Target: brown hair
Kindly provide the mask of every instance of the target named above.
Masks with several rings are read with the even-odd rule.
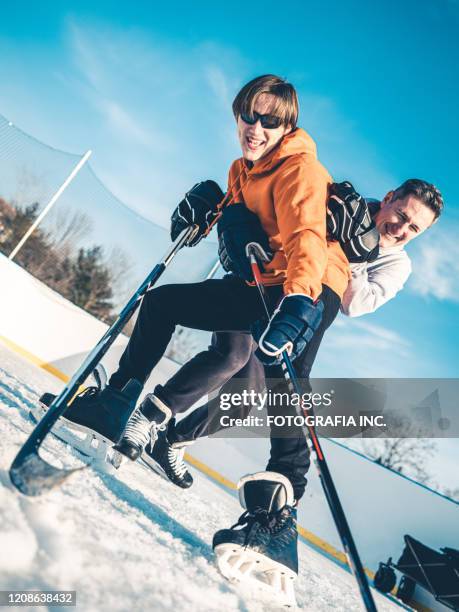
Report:
[[[275,95],[276,101],[271,113],[281,118],[282,122],[285,127],[291,127],[292,130],[296,128],[298,117],[299,107],[297,94],[295,88],[286,80],[274,75],[268,74],[256,78],[247,83],[239,92],[234,99],[232,106],[233,112],[236,119],[243,113],[251,115],[257,99],[263,93]]]
[[[422,202],[435,213],[434,221],[442,214],[444,204],[441,192],[432,184],[420,179],[407,179],[402,185],[395,189],[391,200],[402,199],[411,194]]]

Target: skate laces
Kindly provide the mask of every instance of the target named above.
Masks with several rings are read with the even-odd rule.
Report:
[[[152,449],[154,444],[158,437],[158,431],[165,429],[165,425],[158,425],[156,422],[148,420],[138,408],[130,418],[127,424],[122,438],[125,439],[131,443],[143,449],[150,443]]]
[[[285,512],[286,507],[276,512],[269,512],[265,509],[257,506],[255,509],[250,511],[248,510],[243,513],[236,524],[231,527],[231,530],[239,526],[247,526],[251,532],[253,526],[258,525],[262,528],[268,529],[269,531],[274,532],[281,529],[290,516],[290,512]]]
[[[278,538],[277,545],[281,546],[288,543],[290,537],[288,531],[296,531],[296,522],[294,519],[286,532],[285,527],[292,517],[290,511],[286,511],[287,507],[275,512],[268,512],[265,508],[258,507],[251,511],[248,510],[242,514],[237,523],[230,528],[234,529],[241,525],[246,531],[245,539],[246,543],[250,542],[254,536],[258,538],[263,533],[265,538],[268,534],[274,535]]]
[[[175,474],[179,477],[183,477],[187,471],[187,467],[183,459],[184,455],[185,449],[184,447],[178,449],[173,447],[169,445],[167,452],[168,458],[168,462],[172,469]]]
[[[234,529],[239,526],[248,526],[250,529],[256,523],[268,527],[272,519],[272,515],[266,510],[260,507],[258,507],[251,511],[247,510],[242,514],[237,522],[230,529]]]
[[[168,425],[164,424],[159,424],[159,426],[156,422],[152,421],[153,422],[149,422],[150,428],[150,453],[152,452],[153,448],[153,447],[159,436],[159,432],[162,431],[166,431]]]

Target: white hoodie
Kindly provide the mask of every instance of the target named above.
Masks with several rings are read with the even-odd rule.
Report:
[[[344,294],[341,306],[341,311],[352,318],[373,312],[397,294],[403,287],[411,272],[411,262],[403,247],[391,247],[386,249],[380,248],[378,259],[371,263],[350,264],[351,272],[351,278]]]

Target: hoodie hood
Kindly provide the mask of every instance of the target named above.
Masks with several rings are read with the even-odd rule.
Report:
[[[263,158],[249,170],[250,174],[260,174],[272,171],[280,163],[286,158],[295,155],[310,155],[317,160],[317,149],[314,141],[302,128],[297,128],[282,138],[280,142],[267,156]]]

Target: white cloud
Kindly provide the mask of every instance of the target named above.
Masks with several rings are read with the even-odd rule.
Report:
[[[392,169],[387,168],[385,159],[379,155],[377,144],[366,141],[361,135],[362,129],[357,119],[344,116],[334,100],[300,88],[299,93],[301,110],[300,115],[300,123],[316,140],[319,158],[326,166],[331,175],[337,180],[350,180],[361,193],[370,197],[382,197],[391,189],[402,182]]]
[[[152,196],[169,210],[171,205],[166,198],[172,183],[178,183],[179,190],[188,188],[190,182],[203,178],[203,173],[224,183],[229,164],[239,153],[231,110],[232,96],[246,79],[254,76],[252,64],[231,47],[208,41],[186,47],[177,41],[153,38],[139,28],[134,30],[108,28],[104,25],[72,20],[69,24],[69,44],[81,80],[76,86],[102,115],[106,128],[112,132],[107,139],[107,150],[114,139],[121,146],[128,168],[122,173],[108,153],[112,169],[104,162],[101,172],[122,199],[132,202],[135,195],[136,205],[151,207]],[[355,119],[345,118],[333,100],[305,89],[302,85],[307,79],[297,76],[301,108],[300,122],[318,142],[319,156],[333,175],[340,179],[349,178],[367,195],[382,195],[398,181],[385,167],[385,160],[379,157],[374,146],[359,136],[359,126]],[[149,188],[153,176],[156,184]],[[151,166],[145,168],[147,157]]]
[[[364,320],[339,316],[325,334],[312,375],[319,377],[346,377],[369,378],[394,377],[414,375],[416,365],[416,358],[411,342],[393,330]]]
[[[228,80],[226,76],[221,69],[221,68],[215,65],[208,65],[204,71],[207,79],[214,93],[221,103],[223,109],[227,110],[231,108],[232,99],[233,97],[230,88]]]
[[[400,351],[405,347],[411,346],[411,343],[396,332],[392,330],[382,326],[369,323],[364,320],[354,320],[348,320],[347,325],[364,331],[372,338],[388,345]]]
[[[431,296],[440,300],[450,300],[454,302],[459,302],[459,223],[457,219],[446,216],[439,221],[440,225],[419,238],[413,246],[413,273],[410,283],[411,290],[425,297]]]
[[[69,24],[70,42],[73,61],[78,71],[79,78],[73,78],[71,82],[73,86],[101,115],[107,129],[119,139],[134,145],[139,145],[148,149],[160,142],[167,148],[168,139],[164,133],[154,132],[149,124],[140,117],[135,117],[135,110],[128,110],[126,90],[129,86],[125,79],[127,62],[125,46],[127,41],[118,41],[116,37],[108,35],[104,30],[97,37],[90,29],[82,28],[74,21]]]
[[[183,193],[198,180],[209,177],[225,185],[227,171],[238,150],[231,110],[232,93],[240,81],[239,70],[243,61],[232,49],[208,41],[186,49],[181,43],[153,39],[141,30],[114,29],[96,24],[83,23],[72,20],[68,26],[68,43],[73,70],[66,80],[77,96],[82,97],[92,106],[92,114],[99,114],[101,119],[95,136],[100,142],[90,143],[97,154],[94,161],[96,171],[114,192],[131,206],[161,224],[167,225],[171,210]]]
[[[12,91],[10,107],[15,109],[12,116],[17,124],[49,143],[67,150],[93,150],[92,165],[99,176],[118,197],[156,222],[167,225],[171,210],[180,195],[196,181],[211,177],[225,185],[230,162],[240,154],[231,109],[231,101],[239,86],[259,72],[273,69],[242,56],[235,48],[208,40],[190,46],[176,40],[161,38],[141,28],[110,27],[105,23],[73,18],[67,21],[63,39],[66,45],[60,49],[59,60],[43,58],[25,79],[24,70],[30,63],[17,45],[4,55],[17,59],[18,67],[11,71],[2,92],[5,113],[8,109],[8,90]],[[295,81],[299,88],[302,108],[301,123],[318,142],[319,156],[333,175],[339,178],[351,178],[363,192],[377,195],[395,182],[384,167],[385,161],[377,156],[371,144],[359,137],[359,125],[344,116],[334,101],[307,90],[307,75],[298,75]],[[49,98],[32,106],[26,103],[37,84],[50,72],[54,78],[48,86]],[[24,90],[24,95],[18,94],[18,86]],[[55,105],[50,112],[50,99]]]
[[[148,133],[141,124],[136,121],[120,104],[112,100],[101,99],[98,103],[100,108],[105,115],[110,127],[125,135],[127,138],[131,138],[143,145],[147,146],[151,145],[152,140]]]

